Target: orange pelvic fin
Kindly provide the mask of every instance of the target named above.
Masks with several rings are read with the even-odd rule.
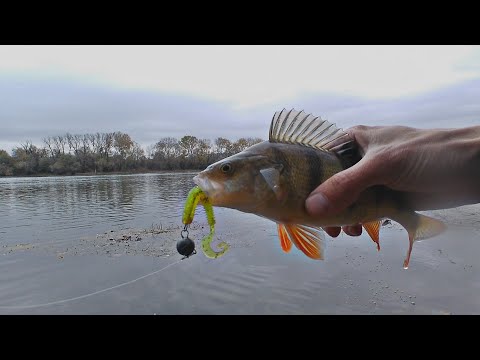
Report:
[[[302,225],[294,224],[278,224],[278,230],[284,252],[287,247],[289,252],[292,243],[307,256],[313,259],[324,260],[324,240],[323,233],[318,229]],[[284,249],[284,243],[286,244]]]
[[[362,225],[367,232],[371,238],[377,245],[377,250],[380,251],[379,237],[379,233],[381,222],[379,221],[374,221],[366,223],[362,224]]]
[[[284,225],[278,224],[277,227],[278,233],[280,240],[281,246],[283,251],[287,253],[290,252],[290,251],[292,247],[292,243],[289,238],[286,230]]]

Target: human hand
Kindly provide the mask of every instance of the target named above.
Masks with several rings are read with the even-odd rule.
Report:
[[[346,131],[358,147],[361,158],[355,165],[334,175],[315,189],[306,201],[306,209],[312,216],[336,215],[354,202],[365,189],[375,185],[383,185],[403,193],[406,202],[413,210],[427,210],[452,207],[480,202],[480,126],[460,129],[418,129],[400,126],[356,126]],[[362,232],[362,227],[359,223],[342,227],[347,234],[358,237]],[[341,231],[339,227],[323,228],[330,236],[337,237]]]

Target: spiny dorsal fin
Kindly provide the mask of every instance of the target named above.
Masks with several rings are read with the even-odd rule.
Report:
[[[269,135],[269,142],[295,144],[307,146],[322,150],[331,151],[335,148],[339,148],[346,149],[345,145],[352,142],[348,134],[331,123],[318,117],[316,117],[311,114],[306,114],[303,110],[299,112],[294,109],[288,111],[284,109],[275,113],[272,119]]]

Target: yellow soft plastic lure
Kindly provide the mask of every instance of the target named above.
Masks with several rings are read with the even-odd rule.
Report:
[[[208,198],[198,186],[196,186],[189,191],[185,205],[182,220],[183,224],[188,225],[192,223],[197,205],[201,204],[204,207],[210,229],[210,233],[201,242],[203,253],[209,258],[217,258],[226,253],[230,246],[226,242],[222,242],[217,246],[223,250],[217,252],[211,248],[211,243],[213,239],[215,224],[215,220],[212,206],[209,201]]]

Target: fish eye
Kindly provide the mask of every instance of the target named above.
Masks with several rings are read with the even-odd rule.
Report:
[[[230,163],[226,163],[222,165],[221,168],[220,168],[223,173],[227,173],[231,172],[233,168],[231,164]]]

